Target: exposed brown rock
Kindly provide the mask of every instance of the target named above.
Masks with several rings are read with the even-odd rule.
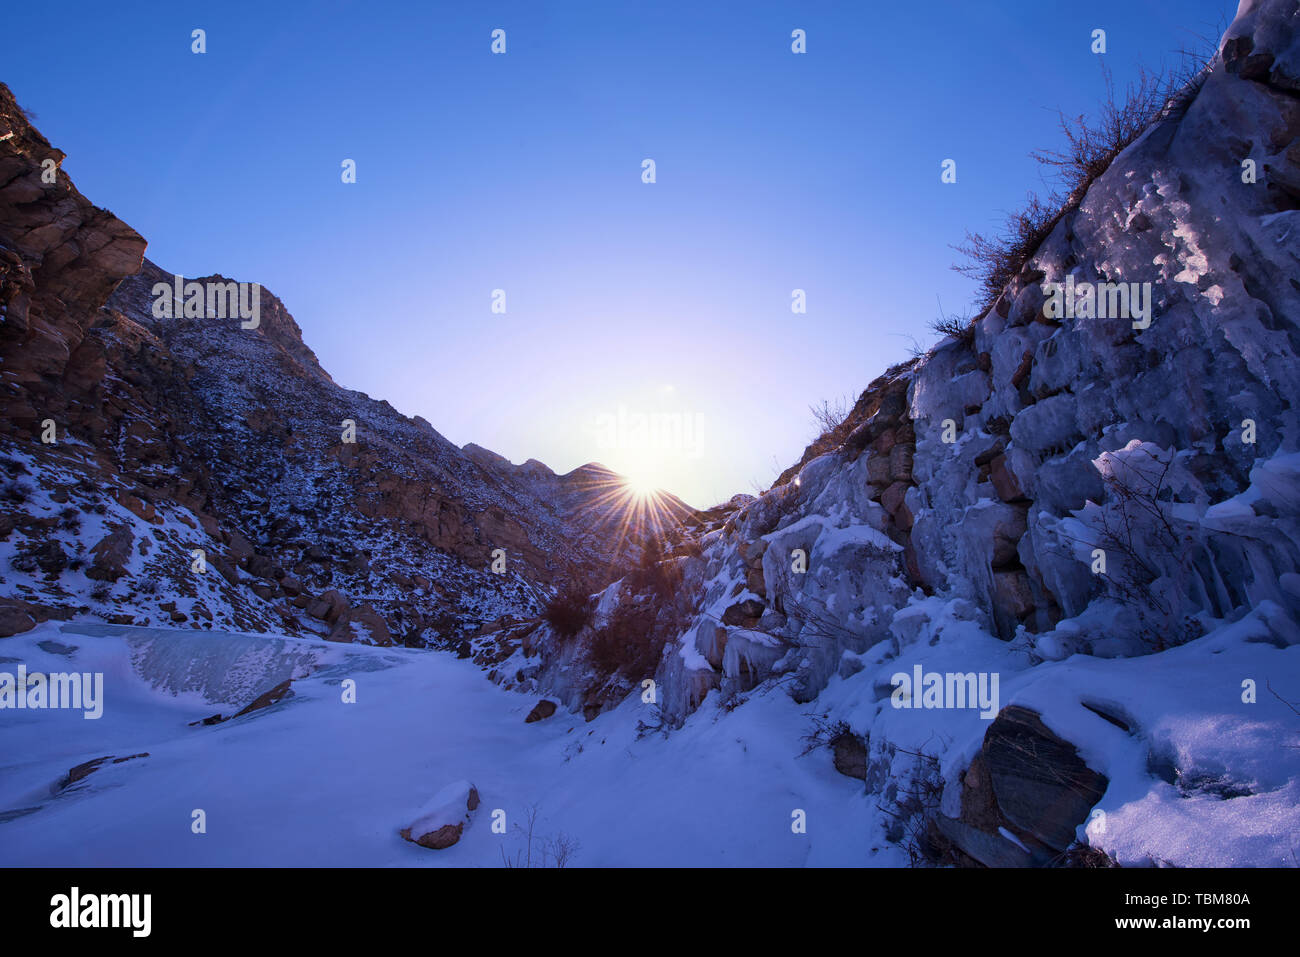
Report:
[[[556,704],[552,701],[544,699],[538,701],[525,719],[525,723],[533,723],[550,717],[556,712]]]

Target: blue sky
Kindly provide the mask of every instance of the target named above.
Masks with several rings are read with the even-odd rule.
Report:
[[[11,5],[0,41],[0,75],[67,159],[63,167],[91,200],[112,210],[148,238],[150,259],[188,277],[216,272],[262,284],[282,298],[334,379],[425,418],[457,445],[472,441],[519,461],[536,457],[561,472],[593,459],[707,506],[770,479],[798,456],[813,433],[809,404],[856,394],[884,369],[935,337],[927,329],[939,310],[962,312],[974,297],[973,283],[949,269],[966,230],[990,230],[1044,180],[1028,151],[1061,145],[1056,112],[1091,112],[1103,92],[1102,59],[1122,85],[1142,66],[1176,65],[1180,48],[1212,45],[1235,11],[1232,0],[876,4],[868,2],[528,2],[516,3],[227,3]],[[625,425],[652,414],[684,428],[673,437]],[[492,29],[506,29],[507,54],[490,53]],[[1095,28],[1108,32],[1104,59],[1089,50]],[[807,54],[791,53],[792,29],[807,31]],[[940,183],[940,163],[956,159],[957,183]],[[206,30],[207,53],[191,53],[192,29]],[[807,313],[790,312],[793,289],[806,290]],[[357,183],[341,183],[342,160],[356,160]],[[506,314],[491,313],[492,290],[506,291]],[[644,158],[655,160],[657,182],[642,183]]]

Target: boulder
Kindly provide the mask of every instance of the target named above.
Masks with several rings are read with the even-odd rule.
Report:
[[[306,607],[307,613],[314,618],[333,624],[350,607],[350,603],[346,597],[336,590],[329,590],[309,602]]]
[[[469,781],[461,780],[448,785],[438,792],[420,811],[415,821],[408,827],[401,830],[400,835],[403,839],[430,849],[445,849],[457,843],[461,837],[465,826],[470,822],[472,812],[479,806],[480,800],[476,789]]]
[[[345,611],[339,616],[326,640],[338,642],[356,642],[388,647],[393,644],[392,636],[383,617],[369,604],[364,604]]]
[[[91,550],[93,558],[90,566],[85,573],[88,578],[104,581],[115,581],[126,573],[131,554],[134,537],[129,527],[122,524],[102,538]]]
[[[1035,608],[1031,585],[1028,575],[1020,570],[994,571],[992,599],[995,611],[1009,619],[1020,621],[1027,617]]]
[[[997,834],[1000,827],[1015,833],[1039,864],[1045,855],[1063,852],[1076,840],[1076,830],[1105,792],[1109,779],[1087,767],[1074,746],[1046,728],[1037,712],[1014,704],[1001,710],[987,731],[980,751],[963,775],[961,823],[986,835]],[[947,835],[954,838],[972,856],[989,864],[988,850],[949,831]],[[1001,848],[1002,853],[1015,856],[1008,848]]]
[[[1000,499],[1004,502],[1013,502],[1022,500],[1026,498],[1024,491],[1017,476],[1008,467],[1006,454],[1000,454],[991,459],[989,477]]]
[[[847,731],[839,734],[830,741],[835,769],[841,774],[865,781],[867,776],[867,746],[859,736]]]
[[[532,723],[546,719],[553,715],[556,710],[556,703],[543,699],[537,702],[525,719],[525,723]]]
[[[37,618],[28,609],[26,603],[16,600],[0,599],[0,638],[13,636],[31,630],[37,624]]]
[[[238,572],[232,563],[223,557],[218,555],[210,555],[207,560],[208,564],[213,568],[231,585],[239,585],[239,580]]]
[[[756,625],[765,608],[764,604],[756,599],[746,599],[727,608],[722,617],[723,624],[750,628]]]

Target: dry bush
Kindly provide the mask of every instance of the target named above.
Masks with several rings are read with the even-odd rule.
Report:
[[[654,627],[653,616],[640,611],[630,602],[619,606],[604,625],[596,629],[589,647],[591,663],[603,674],[621,673],[635,682],[655,674],[662,656],[665,639]]]
[[[1063,216],[1077,208],[1091,184],[1105,172],[1116,157],[1157,120],[1178,115],[1190,104],[1204,79],[1207,57],[1184,52],[1181,66],[1151,74],[1143,69],[1121,94],[1116,90],[1110,70],[1102,65],[1106,93],[1095,119],[1057,113],[1065,142],[1063,149],[1031,152],[1030,156],[1051,172],[1058,185],[1045,198],[1031,192],[1024,207],[1010,214],[999,231],[990,234],[968,233],[965,242],[954,248],[968,260],[952,268],[978,282],[979,314],[992,307],[1008,283],[1020,273]]]
[[[567,584],[549,600],[543,613],[543,617],[562,640],[574,637],[590,621],[593,609],[592,597],[585,583],[578,581],[572,581]]]
[[[1174,596],[1189,594],[1199,543],[1192,527],[1174,517],[1168,477],[1175,458],[1171,454],[1166,462],[1145,451],[1152,464],[1146,469],[1124,464],[1102,479],[1107,492],[1106,505],[1100,509],[1091,540],[1071,539],[1091,550],[1101,549],[1106,555],[1106,571],[1100,574],[1111,597],[1132,610],[1144,640],[1157,652],[1199,637],[1204,630],[1197,620],[1183,616],[1164,586],[1170,586]]]
[[[854,404],[846,396],[832,401],[824,400],[817,405],[808,406],[817,428],[817,437],[831,437],[837,445],[847,433],[848,418]]]
[[[539,808],[535,804],[524,811],[525,825],[515,824],[514,828],[524,845],[517,849],[513,857],[507,856],[504,847],[500,848],[503,864],[506,868],[543,868],[550,867],[563,868],[570,864],[580,848],[580,843],[562,831],[548,838],[537,835]]]
[[[969,346],[974,343],[975,337],[974,316],[967,314],[946,314],[941,312],[940,316],[931,323],[930,329],[943,338],[951,338],[965,346]]]

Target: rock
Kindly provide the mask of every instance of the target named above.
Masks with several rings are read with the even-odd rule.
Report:
[[[270,706],[292,695],[291,685],[293,679],[287,679],[261,695],[260,695],[232,717],[236,718]]]
[[[8,637],[31,630],[37,623],[37,619],[28,609],[25,603],[17,600],[5,599],[0,599],[0,638]]]
[[[126,573],[128,563],[131,557],[134,537],[129,527],[125,525],[120,525],[100,540],[92,549],[93,560],[85,575],[92,579],[111,582],[116,581]]]
[[[999,519],[994,526],[993,533],[994,538],[991,565],[995,569],[1017,562],[1019,558],[1018,545],[1027,528],[1027,507],[1018,508],[1011,507],[999,512]]]
[[[554,714],[556,710],[556,703],[545,699],[538,701],[525,719],[525,723],[533,723],[548,718]]]
[[[1071,394],[1057,394],[1044,399],[1023,410],[1012,421],[1010,434],[1014,443],[1027,451],[1040,454],[1055,449],[1065,450],[1072,446],[1080,435],[1076,417],[1076,398]]]
[[[1037,712],[1015,705],[1004,707],[987,730],[980,752],[963,777],[961,821],[984,833],[995,833],[1000,826],[1015,832],[1032,851],[1038,846],[1060,853],[1075,841],[1077,827],[1085,821],[1091,808],[1101,799],[1109,783],[1106,777],[1087,767],[1072,744],[1047,729]],[[981,856],[964,845],[977,859]]]
[[[162,520],[157,516],[155,506],[151,503],[143,500],[136,496],[122,492],[118,497],[119,504],[121,504],[138,517],[152,524],[161,524]]]
[[[58,788],[62,790],[84,779],[104,765],[104,763],[110,761],[114,764],[120,764],[132,760],[151,756],[149,752],[142,752],[122,757],[116,757],[112,755],[108,755],[85,762],[70,769],[68,775],[59,782]]]
[[[1033,855],[996,831],[988,832],[970,826],[960,819],[953,819],[939,813],[933,820],[938,832],[969,857],[987,867],[1021,867],[1044,866],[1051,860],[1044,854]]]
[[[277,567],[271,559],[265,556],[257,554],[251,554],[245,558],[244,568],[252,576],[269,581],[273,581],[277,579],[276,573]]]
[[[866,468],[868,482],[873,485],[887,486],[891,480],[890,456],[886,454],[873,454],[868,455]]]
[[[994,571],[993,578],[994,584],[992,598],[995,609],[1011,619],[1020,621],[1027,617],[1034,609],[1033,595],[1028,574],[1019,570],[1011,571]]]
[[[466,825],[470,823],[472,812],[479,806],[480,800],[477,790],[469,781],[462,780],[450,784],[437,793],[421,810],[413,823],[399,832],[403,839],[430,849],[444,849],[452,846],[458,842]]]
[[[756,599],[746,599],[727,608],[722,617],[723,624],[749,628],[756,625],[765,608],[764,603]]]
[[[1010,502],[1021,501],[1026,497],[1017,478],[1007,467],[1007,455],[999,454],[990,461],[990,479],[1000,499],[1004,502]]]
[[[306,608],[307,613],[314,618],[333,624],[350,606],[349,600],[342,594],[336,590],[329,590],[309,602]]]
[[[219,555],[210,555],[207,560],[208,564],[212,567],[231,585],[239,585],[239,578],[237,570],[230,561]]]
[[[842,732],[830,741],[835,769],[842,774],[865,781],[867,776],[867,746],[861,738],[850,732]]]
[[[341,642],[356,642],[388,647],[393,644],[392,637],[385,621],[368,603],[344,611],[339,617],[326,640]]]
[[[914,451],[912,445],[896,444],[891,449],[889,453],[889,475],[892,480],[906,482],[910,481],[912,474]]]
[[[900,481],[896,481],[881,493],[881,504],[890,515],[894,516],[904,505],[905,494],[908,487],[907,483]]]

